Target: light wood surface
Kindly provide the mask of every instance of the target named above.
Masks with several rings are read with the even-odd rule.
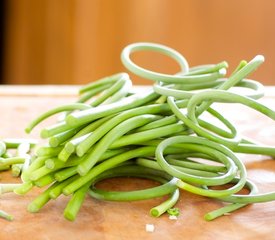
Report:
[[[203,214],[223,206],[221,202],[193,195],[182,191],[180,200],[177,205],[180,209],[181,214],[178,220],[169,220],[166,214],[157,219],[149,216],[150,208],[160,203],[163,199],[124,203],[97,201],[87,196],[84,204],[75,222],[70,222],[64,219],[62,215],[63,210],[69,198],[63,196],[56,200],[49,203],[37,214],[28,213],[26,209],[29,202],[39,193],[37,189],[22,197],[11,193],[0,196],[0,208],[12,213],[15,218],[13,222],[8,222],[0,218],[0,239],[10,240],[19,239],[56,239],[76,240],[87,239],[125,240],[130,239],[166,239],[170,240],[179,239],[258,239],[265,240],[274,239],[275,219],[275,202],[254,204],[244,208],[228,216],[222,217],[211,222],[203,221]],[[29,137],[24,134],[23,129],[31,119],[48,109],[58,105],[74,101],[74,95],[58,96],[60,88],[56,87],[57,94],[43,95],[39,96],[36,91],[32,96],[30,88],[25,96],[21,91],[20,96],[9,96],[0,94],[0,106],[1,118],[0,137]],[[238,127],[244,134],[257,140],[271,145],[275,145],[275,123],[269,119],[238,105],[215,106],[222,110]],[[252,156],[246,155],[239,155],[246,164],[249,178],[257,184],[261,192],[275,191],[275,162],[271,158],[256,155]],[[153,182],[135,179],[124,181],[118,179],[105,182],[101,185],[110,189],[134,189],[152,186]],[[275,99],[274,88],[267,88],[267,95],[262,101],[275,110]],[[17,182],[19,179],[12,178],[9,172],[0,173],[1,182]],[[152,234],[145,231],[145,225],[150,223],[155,225],[155,230]],[[34,130],[34,132],[30,137],[38,137],[39,128]]]
[[[4,72],[3,82],[11,84],[79,84],[86,83],[117,72],[125,70],[120,61],[120,53],[123,48],[130,43],[143,41],[161,43],[176,49],[186,57],[191,66],[200,64],[215,63],[225,60],[230,63],[230,73],[242,59],[251,60],[256,54],[263,54],[266,58],[266,63],[255,73],[254,78],[270,85],[275,85],[275,56],[274,52],[275,32],[274,24],[275,20],[274,8],[275,4],[274,0],[241,0],[224,1],[216,0],[206,1],[194,0],[82,0],[8,0],[6,4]],[[136,54],[135,59],[141,65],[162,72],[175,73],[179,67],[172,61],[157,54]],[[136,84],[150,84],[150,81],[131,76]]]

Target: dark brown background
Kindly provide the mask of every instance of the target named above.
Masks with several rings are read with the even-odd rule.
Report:
[[[178,50],[185,56],[191,65],[214,63],[224,60],[229,61],[231,72],[241,59],[250,59],[257,54],[263,54],[266,58],[265,64],[251,77],[270,85],[275,84],[275,55],[274,51],[275,33],[275,2],[271,0],[244,0],[240,1],[212,0],[205,1],[197,0],[57,0],[7,0],[5,6],[3,71],[2,82],[12,84],[80,84],[95,80],[100,77],[109,75],[116,72],[125,70],[120,61],[120,53],[124,46],[132,42],[143,41],[155,42],[165,44]],[[164,72],[173,73],[177,70],[177,66],[173,61],[155,54],[141,54],[136,54],[136,61],[143,66]],[[133,76],[135,84],[151,83]]]

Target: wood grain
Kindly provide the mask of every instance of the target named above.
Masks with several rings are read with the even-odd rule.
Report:
[[[22,197],[11,193],[0,196],[0,209],[4,209],[14,215],[15,219],[12,223],[0,219],[0,239],[10,240],[19,239],[57,239],[75,239],[109,239],[113,240],[120,239],[166,239],[170,240],[179,239],[260,239],[265,240],[274,239],[275,217],[275,202],[250,205],[228,216],[222,217],[211,222],[203,221],[203,215],[207,212],[223,206],[221,202],[193,195],[182,191],[180,200],[176,206],[180,208],[181,214],[177,221],[169,220],[166,214],[158,218],[149,217],[149,209],[164,200],[159,198],[153,200],[123,203],[98,201],[87,197],[76,221],[71,223],[63,218],[62,213],[69,198],[63,196],[57,200],[52,201],[43,208],[41,212],[34,214],[28,213],[26,209],[29,202],[39,193],[37,189]],[[29,90],[28,94],[17,96],[0,95],[1,126],[0,131],[0,137],[28,137],[24,134],[23,129],[29,121],[39,114],[54,106],[74,101],[75,97],[71,95],[55,97],[44,95],[39,96],[35,93],[32,97]],[[248,136],[267,144],[274,145],[275,131],[275,123],[269,119],[238,105],[225,105],[215,106],[223,111],[231,120],[235,122],[240,130]],[[239,155],[246,164],[249,178],[257,184],[262,192],[275,190],[275,165],[274,160],[263,156]],[[125,181],[118,179],[105,182],[100,186],[119,190],[152,186],[154,182],[136,179]],[[268,93],[263,101],[275,110],[275,99],[274,88],[268,88]],[[15,182],[19,180],[12,178],[8,171],[0,174],[1,182]],[[152,234],[145,231],[145,226],[148,222],[155,225],[155,230]],[[35,129],[31,137],[38,137],[39,130]],[[58,87],[56,92],[61,91]],[[50,120],[47,124],[54,120]]]

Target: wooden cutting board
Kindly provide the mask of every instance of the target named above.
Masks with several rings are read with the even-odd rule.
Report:
[[[182,190],[180,200],[177,205],[180,209],[181,214],[177,220],[170,220],[166,214],[158,218],[150,217],[149,212],[150,208],[160,203],[163,199],[158,199],[127,203],[99,201],[87,197],[75,222],[70,222],[64,219],[62,214],[69,197],[63,196],[56,200],[49,202],[39,213],[33,214],[27,212],[26,208],[29,202],[39,193],[39,189],[35,189],[25,196],[18,196],[12,193],[0,195],[0,208],[14,215],[14,221],[10,222],[0,219],[0,239],[7,240],[23,239],[40,240],[45,239],[66,240],[75,239],[123,239],[212,239],[275,239],[274,231],[275,227],[275,202],[256,204],[251,205],[239,210],[228,216],[224,216],[211,222],[206,222],[203,218],[205,213],[223,206],[223,203],[203,197],[195,196]],[[75,101],[76,87],[51,86],[43,88],[44,93],[40,93],[42,88],[34,87],[8,87],[0,89],[0,138],[9,137],[36,137],[40,134],[36,128],[31,136],[27,136],[23,130],[27,123],[39,114],[55,106]],[[275,145],[275,123],[270,119],[237,104],[229,105],[216,106],[225,113],[238,127],[247,136],[271,145]],[[256,155],[239,155],[246,164],[249,178],[257,184],[261,192],[275,191],[275,161],[267,157]],[[117,190],[142,188],[154,185],[151,181],[132,179],[125,181],[121,179],[105,181],[102,186]],[[270,87],[263,102],[275,109],[275,89]],[[1,182],[18,182],[18,179],[11,177],[10,172],[0,173]],[[154,224],[155,230],[152,234],[145,231],[146,224]],[[50,120],[42,124],[47,125],[54,120]]]

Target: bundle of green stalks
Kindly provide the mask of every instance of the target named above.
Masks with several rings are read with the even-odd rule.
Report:
[[[257,101],[264,95],[264,87],[259,82],[247,79],[248,75],[257,69],[264,61],[263,56],[257,56],[249,62],[241,61],[231,75],[226,77],[228,65],[225,61],[217,64],[197,66],[190,68],[184,57],[174,50],[163,45],[148,43],[138,43],[127,46],[122,52],[122,62],[128,70],[140,77],[154,81],[154,84],[143,91],[137,92],[127,73],[120,73],[100,79],[80,88],[78,101],[52,109],[32,121],[26,129],[29,134],[42,120],[62,112],[62,118],[55,123],[41,130],[41,138],[47,140],[47,144],[40,146],[36,149],[35,156],[30,165],[23,170],[21,176],[23,183],[13,190],[18,194],[25,194],[35,187],[47,188],[27,206],[30,212],[37,212],[51,200],[63,195],[71,197],[64,211],[64,217],[71,221],[75,219],[87,194],[93,198],[109,201],[131,201],[149,199],[168,195],[165,201],[157,206],[151,206],[150,215],[157,217],[174,208],[180,196],[180,190],[230,203],[219,209],[205,215],[205,220],[211,220],[252,203],[271,201],[275,199],[275,192],[259,194],[256,185],[247,178],[247,172],[244,164],[235,153],[260,154],[275,157],[275,148],[257,144],[241,135],[236,127],[218,111],[213,107],[211,103],[238,103],[249,107],[275,120],[275,112]],[[145,50],[156,51],[176,59],[182,70],[174,75],[158,73],[137,66],[129,57],[132,52]],[[99,181],[116,177],[134,177],[150,179],[160,183],[157,187],[125,192],[107,191],[96,187]],[[204,113],[221,122],[222,127],[215,125],[203,117]],[[235,87],[249,89],[249,96],[234,92]],[[249,189],[249,194],[243,196],[237,193],[244,188]],[[223,187],[217,190],[217,186]]]

